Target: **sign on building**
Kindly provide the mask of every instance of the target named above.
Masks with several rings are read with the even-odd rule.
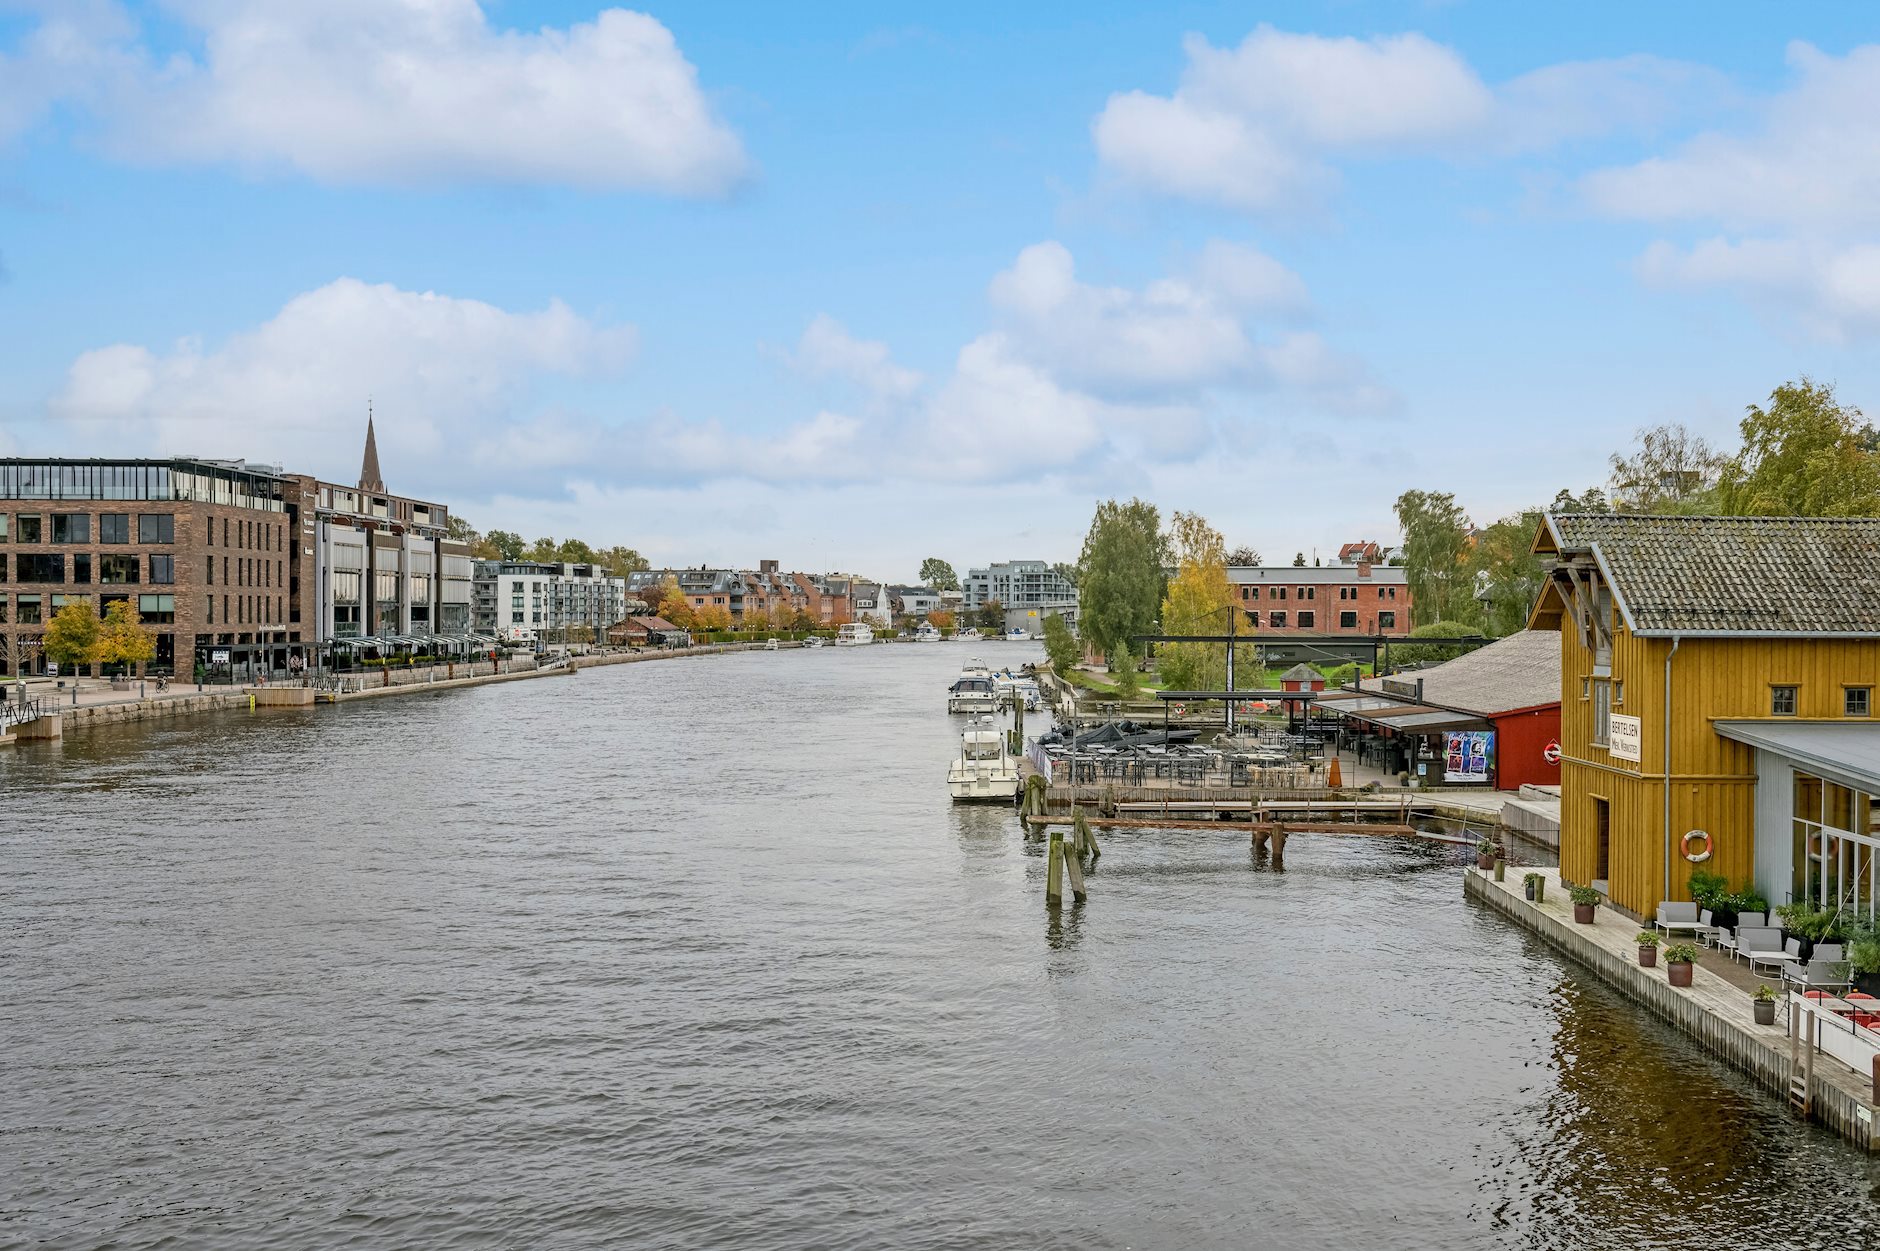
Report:
[[[1608,745],[1610,754],[1614,759],[1638,762],[1642,761],[1642,724],[1640,718],[1621,714],[1612,714],[1609,719]]]
[[[1493,731],[1452,731],[1445,734],[1445,758],[1444,781],[1486,784],[1489,780],[1493,757],[1495,736]]]

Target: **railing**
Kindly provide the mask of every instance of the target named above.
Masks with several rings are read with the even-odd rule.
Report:
[[[32,721],[52,711],[52,703],[43,697],[34,698],[0,703],[0,727]]]

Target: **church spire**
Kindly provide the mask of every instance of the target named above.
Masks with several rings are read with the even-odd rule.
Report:
[[[370,402],[368,408],[368,423],[360,479],[358,485],[361,491],[377,493],[383,493],[387,490],[382,479],[376,443]]]

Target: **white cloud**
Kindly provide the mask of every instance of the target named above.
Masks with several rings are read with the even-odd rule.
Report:
[[[622,369],[634,353],[636,334],[631,326],[596,326],[557,301],[538,312],[515,313],[478,301],[341,279],[296,297],[265,323],[210,350],[189,338],[160,353],[133,343],[108,346],[79,355],[48,409],[86,446],[117,446],[162,454],[240,456],[335,473],[335,448],[351,449],[358,441],[368,396],[392,418],[380,427],[387,462],[461,468],[529,401],[534,382],[545,376],[603,375]]]
[[[794,352],[786,357],[790,364],[806,376],[817,379],[835,377],[850,381],[878,399],[904,398],[919,388],[924,378],[919,371],[896,365],[886,343],[855,339],[839,321],[825,314],[818,314],[805,329]]]
[[[1731,290],[1752,298],[1763,311],[1780,311],[1816,337],[1839,342],[1861,334],[1880,332],[1880,244],[1862,243],[1841,247],[1781,239],[1729,239],[1711,238],[1684,249],[1663,241],[1652,244],[1641,259],[1640,274],[1648,283],[1667,288]]]
[[[1821,231],[1870,230],[1880,223],[1880,44],[1855,48],[1843,57],[1830,56],[1804,43],[1793,43],[1786,56],[1798,79],[1793,87],[1764,101],[1757,129],[1743,134],[1712,131],[1694,138],[1673,154],[1591,173],[1580,184],[1587,201],[1600,212],[1632,219],[1709,221],[1733,228],[1773,227]]]
[[[1113,95],[1091,129],[1101,161],[1125,181],[1153,192],[1264,212],[1294,209],[1322,198],[1339,182],[1334,157],[1374,158],[1412,153],[1455,155],[1539,150],[1567,140],[1656,127],[1694,99],[1714,97],[1722,79],[1711,71],[1647,56],[1551,66],[1491,87],[1452,49],[1414,33],[1364,39],[1292,34],[1261,25],[1235,49],[1216,48],[1197,35],[1183,41],[1188,61],[1175,91],[1165,98],[1137,90]]]
[[[290,168],[326,181],[412,185],[474,181],[551,183],[696,195],[721,195],[747,174],[747,161],[737,137],[716,117],[670,31],[649,15],[608,8],[590,22],[530,32],[493,29],[477,0],[325,0],[311,4],[248,0],[174,0],[176,16],[201,38],[200,52],[161,61],[134,44],[128,28],[49,19],[31,34],[14,70],[26,85],[0,91],[0,126],[24,127],[55,94],[83,106],[100,122],[105,146],[127,159],[149,162],[231,162],[258,169]]]

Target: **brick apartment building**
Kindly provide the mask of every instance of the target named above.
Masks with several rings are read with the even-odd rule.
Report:
[[[777,614],[803,611],[824,624],[845,624],[854,619],[854,592],[851,578],[781,571],[780,561],[765,559],[756,571],[715,568],[652,569],[637,571],[628,576],[626,594],[645,600],[656,609],[662,588],[669,580],[677,583],[683,596],[695,611],[709,607],[724,609],[736,625],[756,619],[774,620]]]
[[[1252,633],[1279,635],[1408,635],[1412,626],[1411,595],[1404,567],[1361,563],[1320,567],[1229,566],[1227,573],[1236,590],[1246,625]]]

